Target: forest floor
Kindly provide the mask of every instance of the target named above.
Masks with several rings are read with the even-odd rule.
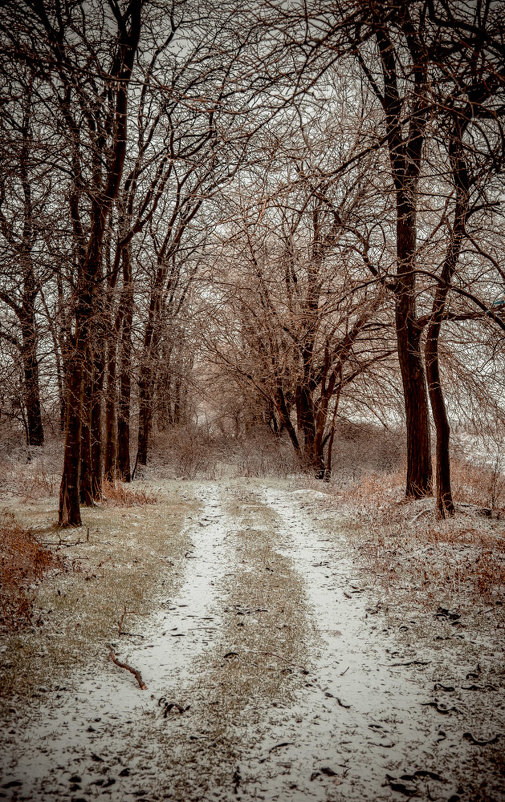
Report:
[[[214,481],[146,481],[136,495],[84,511],[84,526],[78,530],[58,530],[47,525],[56,518],[54,498],[21,498],[6,493],[2,506],[58,555],[59,562],[31,591],[32,615],[27,625],[1,635],[0,798],[14,800],[269,800],[288,802],[307,800],[505,800],[505,686],[503,585],[494,585],[497,571],[490,554],[503,562],[504,521],[488,520],[476,539],[471,518],[452,538],[450,523],[436,525],[424,501],[402,507],[402,539],[385,538],[386,528],[304,478],[282,480],[227,478]],[[116,659],[141,672],[144,691],[133,674],[110,660],[111,649]],[[423,523],[423,537],[409,537],[408,522]]]

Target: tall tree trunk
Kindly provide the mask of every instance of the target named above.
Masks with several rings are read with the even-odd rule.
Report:
[[[34,314],[30,313],[28,319],[22,323],[22,342],[21,346],[24,378],[24,401],[26,410],[27,424],[28,445],[41,446],[44,442],[44,435],[41,412],[39,385],[38,364],[36,349],[36,335]]]
[[[20,155],[19,172],[23,195],[23,232],[20,256],[23,277],[22,300],[18,315],[22,336],[21,349],[24,377],[24,402],[26,411],[27,435],[28,445],[38,446],[43,445],[44,439],[40,400],[37,352],[37,327],[35,315],[35,302],[38,294],[33,261],[33,249],[36,238],[34,227],[35,220],[34,205],[32,199],[32,189],[28,166],[32,160],[30,152],[31,146],[32,87],[31,83],[25,95],[25,105],[21,123],[22,147]]]
[[[107,361],[107,383],[105,407],[104,468],[104,477],[107,482],[114,482],[116,473],[117,430],[116,415],[116,368],[117,364],[116,355],[116,343],[110,338],[108,343],[109,351]]]
[[[439,340],[442,324],[445,314],[447,297],[459,257],[469,209],[469,196],[470,182],[466,163],[464,158],[462,140],[467,121],[462,115],[456,119],[449,148],[449,152],[456,191],[454,222],[443,265],[440,281],[437,286],[425,346],[425,358],[430,401],[436,429],[436,478],[437,508],[439,515],[443,518],[454,515],[454,505],[452,495],[450,467],[450,429],[441,382],[439,362]]]
[[[134,61],[140,37],[142,0],[130,0],[118,24],[118,33],[107,88],[113,109],[113,117],[110,128],[111,139],[103,144],[102,151],[92,153],[92,159],[96,164],[92,197],[90,230],[85,249],[81,247],[76,292],[75,331],[73,367],[75,372],[70,381],[73,390],[67,404],[75,404],[67,418],[64,464],[60,492],[60,524],[80,525],[79,490],[80,437],[75,436],[80,433],[82,406],[83,381],[89,377],[89,372],[84,370],[89,347],[94,308],[94,290],[101,267],[105,228],[112,204],[118,193],[126,154],[127,131],[128,91]],[[62,105],[69,132],[74,142],[77,124],[66,106]],[[60,64],[62,47],[60,39],[55,38],[52,43]],[[60,76],[70,91],[73,87],[65,72],[61,70]],[[74,206],[71,210],[74,226],[78,210]],[[91,388],[86,385],[85,392],[89,392]]]
[[[66,388],[67,384],[66,367],[66,359],[61,352],[60,343],[57,336],[54,334],[53,339],[54,351],[56,366],[56,373],[58,392],[59,416],[59,427],[61,432],[65,432],[66,414]],[[62,345],[63,349],[66,345]]]
[[[81,454],[80,477],[80,490],[79,495],[81,504],[90,508],[94,503],[92,465],[92,453],[91,436],[92,398],[93,378],[90,372],[92,371],[91,346],[87,348],[87,354],[83,385],[85,389],[82,399],[81,418],[82,418],[81,429]]]
[[[56,321],[51,323],[51,331],[55,348],[56,361],[60,407],[60,430],[65,433],[67,410],[68,360],[71,349],[69,346],[69,328],[67,320],[67,311],[64,296],[62,278],[58,270],[56,278],[57,282],[58,303],[57,306]]]
[[[137,453],[135,465],[145,466],[147,462],[150,435],[152,426],[154,390],[156,375],[156,367],[155,362],[159,337],[160,310],[162,299],[162,291],[164,276],[164,266],[160,263],[155,283],[151,295],[148,317],[144,334],[144,340],[139,375],[139,423]]]
[[[429,395],[436,431],[436,481],[437,507],[439,514],[442,518],[454,515],[454,505],[452,495],[450,469],[450,428],[440,379],[438,349],[440,326],[440,321],[433,321],[428,329],[425,351],[426,367],[427,371]]]
[[[398,349],[398,355],[403,385],[407,434],[407,464],[406,493],[408,497],[419,498],[432,493],[432,472],[430,426],[426,382],[420,343],[422,330],[417,321],[415,310],[415,288],[410,275],[404,281],[400,273],[399,282],[399,289],[396,300],[396,330]],[[413,254],[409,254],[408,263],[412,264],[411,258]],[[399,248],[401,254],[403,249]]]
[[[126,482],[131,482],[130,455],[130,414],[131,392],[131,361],[132,343],[131,339],[133,316],[133,288],[131,280],[131,274],[128,274],[128,280],[126,284],[126,291],[124,311],[122,326],[119,390],[117,425],[117,473]]]
[[[83,355],[73,342],[73,353],[69,356],[67,377],[66,400],[66,418],[64,460],[59,501],[59,526],[82,526],[79,501],[80,471],[81,447],[81,418],[83,383],[82,378],[83,362]]]
[[[59,395],[59,424],[60,432],[65,432],[66,418],[67,411],[66,410],[66,392],[65,394],[66,379],[64,375],[62,375],[61,371],[57,365],[58,397]]]
[[[332,417],[330,432],[328,440],[326,461],[325,470],[325,476],[324,474],[325,481],[329,481],[332,474],[332,464],[334,440],[336,428],[336,422],[340,400],[342,385],[342,375],[340,372],[340,380],[335,398],[335,405]]]
[[[418,186],[427,118],[427,55],[416,34],[407,4],[395,4],[394,12],[405,33],[407,48],[412,60],[410,67],[414,86],[408,98],[401,96],[397,72],[399,59],[382,12],[375,9],[374,27],[381,61],[384,92],[381,101],[385,114],[386,132],[392,175],[396,197],[396,239],[397,261],[395,292],[395,313],[398,356],[403,385],[407,434],[407,462],[406,497],[419,498],[432,492],[432,469],[429,412],[425,373],[420,344],[422,330],[417,321],[416,306],[416,250]],[[411,109],[407,132],[403,134],[405,109],[410,104]]]
[[[291,422],[290,409],[286,400],[282,387],[279,385],[275,393],[274,402],[279,415],[280,422],[280,426],[286,428],[297,457],[301,460],[301,448],[295,428]]]
[[[119,396],[117,401],[116,470],[118,476],[125,482],[131,482],[130,453],[130,420],[131,386],[132,338],[132,333],[134,302],[134,291],[131,260],[131,243],[123,248],[121,253],[123,277],[123,284],[118,315],[118,330],[120,334],[119,385]]]
[[[102,422],[102,407],[104,372],[104,364],[103,341],[96,344],[96,349],[94,357],[94,366],[92,390],[91,411],[91,479],[93,500],[97,501],[102,498],[103,465]]]
[[[142,366],[139,381],[139,420],[138,443],[136,464],[143,466],[147,465],[147,459],[152,425],[153,409],[153,367],[148,363]]]

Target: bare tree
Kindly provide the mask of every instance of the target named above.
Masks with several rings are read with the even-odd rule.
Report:
[[[4,96],[11,98],[4,106],[1,123],[2,159],[2,177],[0,183],[0,232],[3,244],[2,280],[0,286],[0,299],[14,314],[17,322],[16,331],[10,334],[5,328],[0,330],[0,336],[14,344],[19,352],[23,368],[23,407],[26,418],[27,445],[41,446],[44,440],[40,398],[37,346],[39,337],[36,305],[42,279],[42,269],[35,267],[43,247],[44,207],[47,200],[47,181],[44,177],[44,161],[34,131],[34,79],[21,68],[11,74],[3,75],[5,92]]]
[[[79,508],[81,445],[84,399],[89,397],[93,373],[90,351],[94,316],[101,279],[103,243],[109,213],[120,184],[126,149],[128,89],[140,35],[142,0],[132,0],[122,9],[112,0],[100,8],[98,17],[92,17],[97,10],[92,8],[82,17],[69,2],[55,10],[47,3],[29,2],[9,6],[11,27],[4,31],[12,38],[15,49],[34,68],[41,71],[62,125],[70,154],[71,180],[69,195],[69,214],[76,242],[76,266],[74,320],[67,374],[67,412],[63,474],[61,483],[59,520],[61,525],[81,525]],[[82,207],[83,195],[86,196],[86,221]],[[106,18],[104,35],[100,19],[103,13]]]

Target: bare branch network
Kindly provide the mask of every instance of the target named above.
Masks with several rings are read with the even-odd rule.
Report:
[[[5,0],[0,11],[0,162],[0,368],[2,380],[0,419],[22,427],[30,447],[44,444],[44,429],[57,423],[65,435],[59,523],[80,526],[80,507],[100,500],[104,482],[129,481],[148,461],[159,431],[184,426],[198,438],[204,422],[239,438],[256,425],[289,442],[301,468],[329,480],[339,418],[405,428],[407,497],[422,497],[435,491],[440,516],[454,514],[450,474],[450,420],[503,432],[503,332],[505,328],[505,248],[502,204],[505,143],[505,3],[501,0],[384,0],[216,2],[133,0]]]

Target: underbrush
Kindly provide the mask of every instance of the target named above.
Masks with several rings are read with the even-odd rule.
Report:
[[[156,447],[149,462],[149,470],[153,476],[166,478],[197,479],[217,479],[235,477],[256,477],[273,476],[283,478],[301,470],[290,443],[283,438],[277,438],[265,427],[258,427],[251,430],[246,437],[235,438],[202,427],[176,427],[157,434]]]
[[[39,543],[32,533],[18,524],[12,514],[4,511],[0,514],[0,631],[16,630],[31,623],[34,613],[35,586],[41,581],[46,573],[54,569],[64,570],[64,563],[58,555]]]
[[[333,497],[345,510],[365,539],[356,543],[366,568],[384,589],[416,595],[421,603],[437,598],[457,597],[464,603],[465,597],[469,602],[480,599],[486,603],[502,605],[505,601],[505,526],[502,521],[505,509],[488,506],[490,482],[503,482],[504,476],[494,477],[491,469],[473,467],[465,463],[454,462],[456,516],[442,521],[436,517],[434,497],[411,501],[404,499],[404,473],[367,473],[355,484],[334,492]]]
[[[4,461],[0,462],[0,471],[4,478],[3,491],[27,501],[50,497],[57,494],[61,477],[57,474],[51,472],[42,460],[37,460],[33,463],[19,464],[13,465]]]
[[[473,464],[461,459],[452,459],[451,464],[451,472],[454,500],[461,503],[466,503],[480,506],[505,517],[505,475],[502,471],[500,461],[496,460],[494,466]]]
[[[143,489],[134,488],[118,481],[114,482],[108,481],[104,481],[102,485],[102,499],[107,505],[117,507],[133,507],[159,503],[157,497]]]
[[[10,444],[9,448],[4,442],[0,451],[0,474],[2,478],[2,493],[28,501],[33,501],[58,495],[61,476],[61,469],[63,449],[63,442],[58,438],[49,439],[43,447],[28,447],[24,444],[19,442],[19,437],[16,445]]]

